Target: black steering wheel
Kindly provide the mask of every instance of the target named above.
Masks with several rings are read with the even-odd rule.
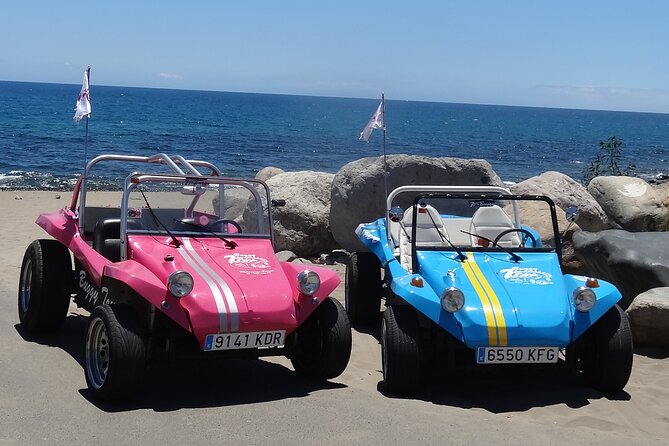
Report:
[[[493,246],[497,246],[498,242],[506,235],[510,233],[518,232],[526,236],[525,237],[521,237],[521,241],[518,247],[525,247],[526,242],[528,238],[532,241],[532,247],[536,249],[537,243],[535,238],[531,232],[523,228],[511,228],[501,232],[493,241]]]
[[[219,219],[210,224],[208,228],[215,232],[216,232],[216,228],[219,224],[223,229],[223,225],[232,225],[237,231],[237,233],[242,233],[242,229],[240,225],[236,222],[234,220],[224,219]]]

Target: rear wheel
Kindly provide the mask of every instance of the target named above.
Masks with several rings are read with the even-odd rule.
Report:
[[[35,240],[27,248],[23,258],[19,281],[18,298],[18,307],[19,319],[24,330],[29,333],[46,333],[58,330],[66,317],[71,296],[72,266],[69,250],[57,240]]]
[[[352,324],[357,325],[357,324],[364,325],[373,323],[378,319],[383,292],[381,279],[380,264],[374,253],[364,252],[357,252],[351,254],[346,272],[345,281],[345,303],[348,316]]]
[[[408,395],[416,392],[420,389],[421,369],[420,363],[421,359],[419,345],[419,327],[418,320],[415,310],[408,306],[397,306],[393,305],[385,309],[383,316],[381,345],[382,349],[382,369],[385,388],[388,393],[402,395]]]
[[[584,336],[577,349],[577,366],[582,372],[588,384],[592,387],[603,392],[614,392],[622,390],[627,383],[631,373],[633,358],[633,341],[628,317],[619,306],[615,305],[604,314],[591,328]]]
[[[144,370],[145,360],[145,347],[139,332],[139,326],[135,312],[130,306],[123,304],[105,305],[95,307],[90,316],[86,335],[85,352],[85,372],[87,385],[95,399],[105,401],[123,398],[132,393],[136,387]]]
[[[350,323],[344,309],[338,301],[328,297],[308,318],[295,334],[296,342],[290,358],[296,372],[313,379],[326,380],[339,376],[347,366],[350,357],[352,343]]]

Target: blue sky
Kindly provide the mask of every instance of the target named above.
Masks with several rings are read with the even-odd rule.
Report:
[[[389,99],[642,111],[669,113],[669,2],[636,0],[488,1],[475,0],[409,1],[238,1],[99,1],[77,2],[1,0],[0,7],[0,80],[79,83],[84,67],[92,65],[91,84],[354,97],[378,97],[383,89]]]

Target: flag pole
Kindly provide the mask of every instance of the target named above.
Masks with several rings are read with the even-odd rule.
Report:
[[[384,92],[382,92],[382,105],[383,127],[383,164],[384,186],[384,202],[387,202],[388,194],[388,176],[386,156],[387,149],[386,136],[387,131],[386,127],[385,118],[385,105]],[[389,212],[388,208],[386,211]]]
[[[85,139],[84,162],[84,176],[86,172],[86,171],[87,161],[88,163],[87,154],[89,142],[89,123],[90,115],[89,113],[86,117]],[[90,64],[87,68],[87,76],[89,87],[89,92],[90,90],[90,68],[91,70]]]

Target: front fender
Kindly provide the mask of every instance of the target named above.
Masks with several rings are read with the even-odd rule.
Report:
[[[337,287],[341,281],[337,273],[327,268],[310,265],[298,264],[286,262],[280,262],[282,268],[287,277],[293,293],[296,311],[296,319],[299,327],[313,312]],[[302,293],[299,289],[297,278],[298,274],[307,269],[315,272],[319,275],[321,283],[320,287],[316,293],[312,296],[308,296]]]
[[[108,277],[118,281],[124,283],[162,312],[177,323],[188,332],[192,331],[188,318],[178,301],[167,289],[166,284],[162,283],[152,272],[138,262],[130,260],[105,265],[103,269],[103,278]],[[166,305],[161,304],[165,302]]]
[[[594,307],[589,311],[584,313],[573,309],[574,317],[574,327],[572,337],[572,342],[576,340],[621,299],[622,295],[614,285],[602,280],[598,280],[599,284],[598,288],[592,288],[596,295],[596,302]],[[566,274],[564,277],[566,288],[570,294],[577,288],[585,285],[586,277]]]

